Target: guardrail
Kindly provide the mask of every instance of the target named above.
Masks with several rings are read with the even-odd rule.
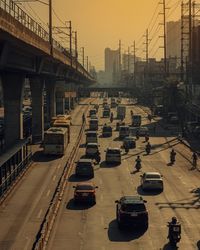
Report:
[[[47,244],[53,225],[54,222],[59,209],[64,192],[66,185],[66,180],[68,177],[70,173],[73,166],[74,160],[76,156],[77,151],[78,151],[82,136],[85,126],[85,122],[82,126],[80,131],[76,142],[71,152],[63,171],[55,191],[49,207],[45,215],[45,217],[41,225],[40,231],[38,233],[36,237],[36,240],[34,244],[32,249],[35,250],[41,250],[46,248]]]

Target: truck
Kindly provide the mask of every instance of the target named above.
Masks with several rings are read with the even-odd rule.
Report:
[[[136,127],[140,127],[141,125],[141,119],[142,121],[141,116],[142,115],[133,115],[132,118],[132,126]]]
[[[126,114],[126,107],[123,105],[119,105],[117,108],[117,119],[119,119],[123,120],[125,118]]]

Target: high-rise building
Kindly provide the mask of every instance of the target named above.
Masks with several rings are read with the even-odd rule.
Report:
[[[119,50],[111,50],[110,48],[106,48],[105,51],[105,69],[106,79],[107,83],[111,84],[112,83],[116,83],[119,73]]]
[[[166,42],[167,48],[166,50],[167,54],[167,58],[174,57],[180,58],[181,56],[181,21],[179,20],[177,21],[173,21],[167,22],[166,29]]]

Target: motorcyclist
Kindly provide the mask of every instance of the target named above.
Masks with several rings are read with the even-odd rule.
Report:
[[[198,157],[196,152],[193,152],[192,157],[193,162],[193,166],[196,167],[197,163],[197,161]]]
[[[125,152],[128,153],[129,151],[129,147],[127,143],[125,143],[124,146]]]
[[[137,156],[136,161],[135,159],[136,164],[135,167],[138,172],[141,167],[141,160],[140,156]]]
[[[113,112],[111,112],[110,119],[111,124],[113,121]]]
[[[137,129],[136,134],[136,138],[138,141],[139,137],[139,131]]]
[[[131,109],[130,114],[131,112],[131,116],[133,116],[133,111]]]
[[[149,140],[149,135],[147,134],[145,134],[145,141],[148,142]]]
[[[171,221],[169,222],[168,223],[168,237],[171,243],[175,244],[176,246],[176,243],[180,241],[181,237],[181,224],[178,222],[176,217],[172,217]],[[173,237],[176,236],[176,238]]]
[[[152,118],[151,114],[148,114],[148,119],[151,123]]]
[[[151,150],[151,145],[149,141],[146,145],[146,149],[145,147],[146,151],[146,153],[149,154]]]
[[[99,150],[98,150],[95,155],[95,159],[98,165],[100,163],[101,159],[100,153]]]
[[[176,153],[174,149],[172,149],[170,153],[170,160],[172,164],[173,162],[174,164],[175,160]]]
[[[85,123],[85,114],[83,112],[82,119],[82,123]]]

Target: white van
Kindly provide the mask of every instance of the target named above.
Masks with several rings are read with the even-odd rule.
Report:
[[[97,132],[95,131],[87,131],[86,134],[86,144],[89,143],[97,143]]]

